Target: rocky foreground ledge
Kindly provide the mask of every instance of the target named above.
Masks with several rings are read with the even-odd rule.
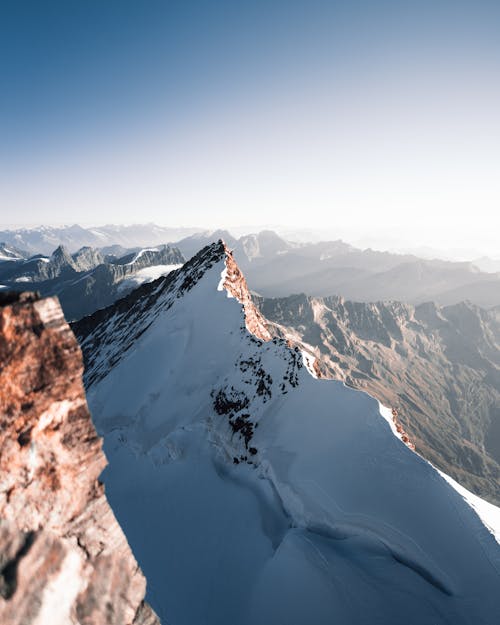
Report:
[[[40,299],[34,294],[0,294],[0,624],[5,625],[66,625],[71,624],[156,625],[160,621],[144,600],[146,582],[106,499],[103,486],[97,479],[106,464],[100,439],[96,434],[87,406],[82,380],[83,364],[80,350],[55,298]]]

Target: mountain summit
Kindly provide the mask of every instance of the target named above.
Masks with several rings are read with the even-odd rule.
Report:
[[[499,510],[467,492],[411,450],[400,439],[389,411],[368,395],[336,381],[316,379],[312,361],[280,339],[271,340],[264,319],[252,304],[243,276],[225,245],[220,241],[206,247],[180,269],[132,292],[125,298],[74,325],[85,355],[88,399],[98,431],[103,435],[109,464],[103,475],[108,497],[148,581],[148,599],[165,623],[328,625],[333,622],[363,625],[496,623],[500,608],[500,548],[493,532],[500,534]]]

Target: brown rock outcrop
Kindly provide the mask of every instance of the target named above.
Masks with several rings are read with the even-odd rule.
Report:
[[[397,408],[391,408],[392,419],[394,424],[396,428],[396,430],[400,436],[402,441],[411,449],[415,451],[416,448],[414,443],[413,443],[399,420],[399,414]]]
[[[221,240],[218,243],[224,247],[226,270],[226,276],[223,285],[225,289],[243,305],[245,316],[245,321],[247,329],[253,334],[264,341],[269,341],[272,337],[268,329],[264,319],[252,300],[245,278],[242,273],[233,257],[232,253]]]
[[[101,442],[93,426],[87,406],[82,381],[83,364],[80,350],[55,298],[39,299],[33,294],[2,294],[0,298],[0,624],[5,625],[127,624],[142,625],[160,624],[158,618],[144,600],[145,580],[108,503],[98,478],[106,463]]]

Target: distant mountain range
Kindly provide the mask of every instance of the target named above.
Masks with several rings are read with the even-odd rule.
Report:
[[[200,231],[200,229],[192,228],[167,228],[151,224],[123,225],[106,225],[101,227],[87,228],[75,225],[56,227],[44,226],[0,231],[0,241],[8,246],[12,246],[26,251],[29,255],[38,254],[50,255],[55,248],[62,245],[71,253],[75,252],[82,247],[92,247],[101,248],[116,245],[126,248],[154,246],[177,240]]]
[[[154,248],[140,248],[119,257],[108,254],[104,255],[99,249],[85,247],[72,254],[64,247],[60,246],[49,256],[37,255],[26,259],[18,256],[3,260],[0,264],[0,286],[2,290],[36,290],[45,296],[57,294],[67,320],[77,319],[109,304],[122,297],[142,283],[155,279],[182,265],[186,261],[178,249],[167,245]],[[5,256],[11,248],[5,245],[1,248]]]
[[[0,249],[0,261],[7,260],[10,252],[22,257],[38,254],[48,255],[61,244],[72,254],[84,247],[95,247],[103,255],[122,256],[139,248],[168,244],[177,246],[185,258],[189,258],[204,246],[222,238],[233,251],[246,276],[251,289],[264,297],[279,297],[302,293],[315,297],[342,296],[350,300],[365,302],[394,300],[417,304],[432,300],[439,305],[450,305],[466,300],[486,308],[500,305],[500,273],[492,271],[498,266],[493,259],[479,259],[478,263],[489,271],[481,271],[474,263],[424,259],[410,254],[399,254],[357,248],[340,240],[315,243],[299,243],[288,241],[272,231],[264,231],[235,238],[227,231],[202,231],[191,228],[165,228],[151,224],[128,226],[109,226],[87,229],[77,225],[61,228],[40,228],[0,232],[0,239],[3,243]]]
[[[351,386],[367,391],[386,405],[396,407],[401,423],[421,454],[470,489],[496,504],[500,501],[500,309],[486,311],[467,302],[441,308],[432,303],[415,306],[393,302],[371,304],[350,302],[338,297],[320,298],[298,295],[285,298],[255,299],[273,335],[289,339],[316,356],[323,376],[343,380]]]
[[[301,293],[311,296],[323,297],[339,295],[351,300],[365,302],[393,300],[416,304],[432,300],[441,305],[449,305],[468,300],[477,305],[487,308],[500,305],[500,273],[483,273],[472,263],[422,259],[412,255],[402,255],[368,249],[360,250],[340,240],[309,244],[294,243],[284,240],[271,230],[236,238],[224,230],[211,233],[196,234],[177,242],[176,245],[188,259],[198,249],[220,237],[232,248],[252,290],[265,297],[278,297]]]

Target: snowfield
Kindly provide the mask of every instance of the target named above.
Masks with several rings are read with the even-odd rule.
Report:
[[[162,276],[167,275],[173,271],[180,268],[182,264],[172,264],[168,265],[155,265],[138,270],[135,274],[124,279],[118,284],[118,292],[128,291],[144,283],[150,282],[155,280]],[[126,264],[130,265],[138,259],[133,259],[135,260]],[[141,250],[140,254],[145,250]]]
[[[150,285],[151,291],[133,300],[126,314],[115,306],[82,341],[84,351],[94,350],[87,374],[89,403],[97,429],[103,435],[109,464],[103,475],[108,499],[148,580],[148,599],[164,623],[179,625],[442,625],[498,625],[500,621],[500,547],[492,532],[500,533],[499,510],[465,491],[404,445],[376,400],[339,382],[316,379],[300,353],[277,340],[263,342],[246,331],[241,304],[224,291],[226,250],[218,243],[203,251],[196,267],[188,263],[162,282]]]

